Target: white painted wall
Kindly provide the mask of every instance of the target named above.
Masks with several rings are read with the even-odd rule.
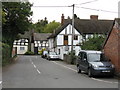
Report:
[[[59,36],[58,34],[56,40],[57,38],[57,45],[63,45],[63,42],[64,36],[59,34]]]
[[[17,54],[25,54],[23,53],[27,52],[28,48],[28,46],[23,46],[13,45],[13,47],[17,47]],[[24,50],[20,50],[20,47],[24,47]]]
[[[72,39],[72,26],[70,23],[65,29],[58,34],[56,39],[57,41],[57,45],[56,52],[59,53],[59,48],[61,53],[60,54],[60,59],[63,59],[64,57],[63,58],[64,54],[68,54],[71,50],[71,46],[67,46],[69,48],[68,51],[65,50],[66,46],[65,46],[61,46],[64,45],[64,35],[68,35],[68,45],[71,45]],[[78,40],[74,40],[73,42],[73,46],[74,45],[80,44],[78,43],[82,42],[82,35],[75,29],[74,28],[75,32],[74,30],[75,35],[78,35]],[[73,49],[74,50],[75,50],[76,54],[77,56],[80,50],[81,50],[80,46],[74,46]],[[51,41],[48,43],[53,43]],[[50,47],[50,46],[49,45],[49,47]]]
[[[53,38],[49,38],[51,39],[48,39],[48,42],[49,48],[47,48],[51,51],[55,51],[53,49]]]
[[[69,50],[67,52],[65,49],[66,46],[59,46],[55,49],[58,49],[54,52],[57,52],[58,55],[59,51],[60,48],[60,55],[59,53],[60,59],[64,60],[62,59],[64,59],[64,54],[68,54],[71,50],[71,46],[68,46]],[[74,45],[73,50],[75,50],[75,55],[79,55],[78,54],[81,49],[80,46],[75,46]]]
[[[69,49],[67,51],[65,50],[66,46],[64,46],[64,35],[68,35],[68,45],[71,45],[72,33],[72,26],[70,23],[65,29],[58,34],[56,38],[57,42],[57,47],[55,49],[55,53],[56,51],[58,55],[59,51],[60,48],[60,59],[64,59],[64,54],[68,54],[71,50],[71,46],[67,46]],[[75,29],[74,28],[75,32],[74,30],[75,35],[78,35],[78,40],[74,40],[73,43],[73,45],[80,44],[78,43],[82,42],[82,35]],[[53,46],[53,39],[49,39],[48,41],[49,45],[49,50],[54,51]],[[74,45],[73,50],[75,50],[76,54],[77,56],[80,50],[81,50],[80,46],[75,46]]]

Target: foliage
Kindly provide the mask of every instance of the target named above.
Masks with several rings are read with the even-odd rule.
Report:
[[[2,43],[2,64],[3,66],[9,63],[10,63],[10,46],[4,43]],[[7,53],[6,54],[6,52],[7,52]]]
[[[101,50],[102,49],[102,45],[105,39],[105,36],[94,35],[92,38],[88,38],[88,40],[82,43],[84,44],[80,47],[84,50]]]
[[[60,26],[60,23],[58,22],[53,21],[48,24],[46,26],[44,30],[45,33],[51,33]]]
[[[5,13],[6,12],[2,11],[2,23],[4,24],[6,21],[5,17]]]
[[[69,60],[70,64],[75,64],[76,62],[76,57],[74,49],[73,51],[69,52],[68,54],[70,58]]]
[[[19,33],[23,34],[25,32],[23,31],[29,30],[29,25],[30,27],[31,23],[29,19],[29,18],[32,14],[31,9],[32,4],[31,4],[28,2],[2,2],[2,6],[3,16],[5,12],[5,16],[1,18],[4,20],[5,18],[5,22],[2,22],[2,35],[3,37],[2,36],[3,40],[1,41],[9,45],[10,47],[10,53],[11,51],[10,55],[12,52],[12,48],[14,40],[17,38],[18,34],[21,34]]]
[[[32,28],[36,31],[34,32],[43,33],[52,33],[54,29],[55,31],[56,27],[57,29],[59,25],[60,27],[60,23],[59,22],[53,21],[49,23],[48,22],[47,18],[45,17],[44,21],[43,19],[41,20],[37,20],[39,21],[34,24],[32,24]]]
[[[33,25],[33,29],[36,31],[34,32],[39,32],[40,33],[44,32],[44,29],[48,23],[46,16],[44,20],[42,19],[43,20],[38,20],[38,22],[34,24]]]
[[[24,54],[27,55],[34,55],[34,52],[30,51],[28,51]]]

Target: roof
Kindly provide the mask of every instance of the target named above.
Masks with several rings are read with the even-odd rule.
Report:
[[[120,26],[120,18],[116,18],[114,21],[114,22],[111,29],[108,31],[108,35],[106,39],[103,44],[103,49],[108,40],[111,33],[113,29],[113,27],[116,21],[118,25],[117,27],[119,28]]]
[[[110,29],[112,28],[113,22],[115,20],[98,20],[84,19],[75,19],[74,26],[75,24],[75,29],[79,31],[78,32],[82,34],[82,35],[85,34],[107,34]],[[55,32],[48,38],[52,38],[55,37],[66,27],[70,24],[72,25],[72,20],[70,19],[66,19],[65,18],[64,23],[62,26],[55,30]]]
[[[34,33],[34,40],[38,40],[42,41],[47,40],[47,38],[52,34],[50,33]]]

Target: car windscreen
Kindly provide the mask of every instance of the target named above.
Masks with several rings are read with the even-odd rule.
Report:
[[[49,52],[50,55],[58,55],[54,52]]]
[[[101,54],[99,53],[89,53],[88,56],[88,61],[92,62],[99,61],[100,61],[100,58]]]

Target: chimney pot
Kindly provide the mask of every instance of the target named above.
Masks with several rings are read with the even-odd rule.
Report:
[[[61,19],[61,25],[65,24],[64,23],[64,14],[62,14]]]
[[[90,19],[93,20],[98,20],[98,15],[90,15]]]

